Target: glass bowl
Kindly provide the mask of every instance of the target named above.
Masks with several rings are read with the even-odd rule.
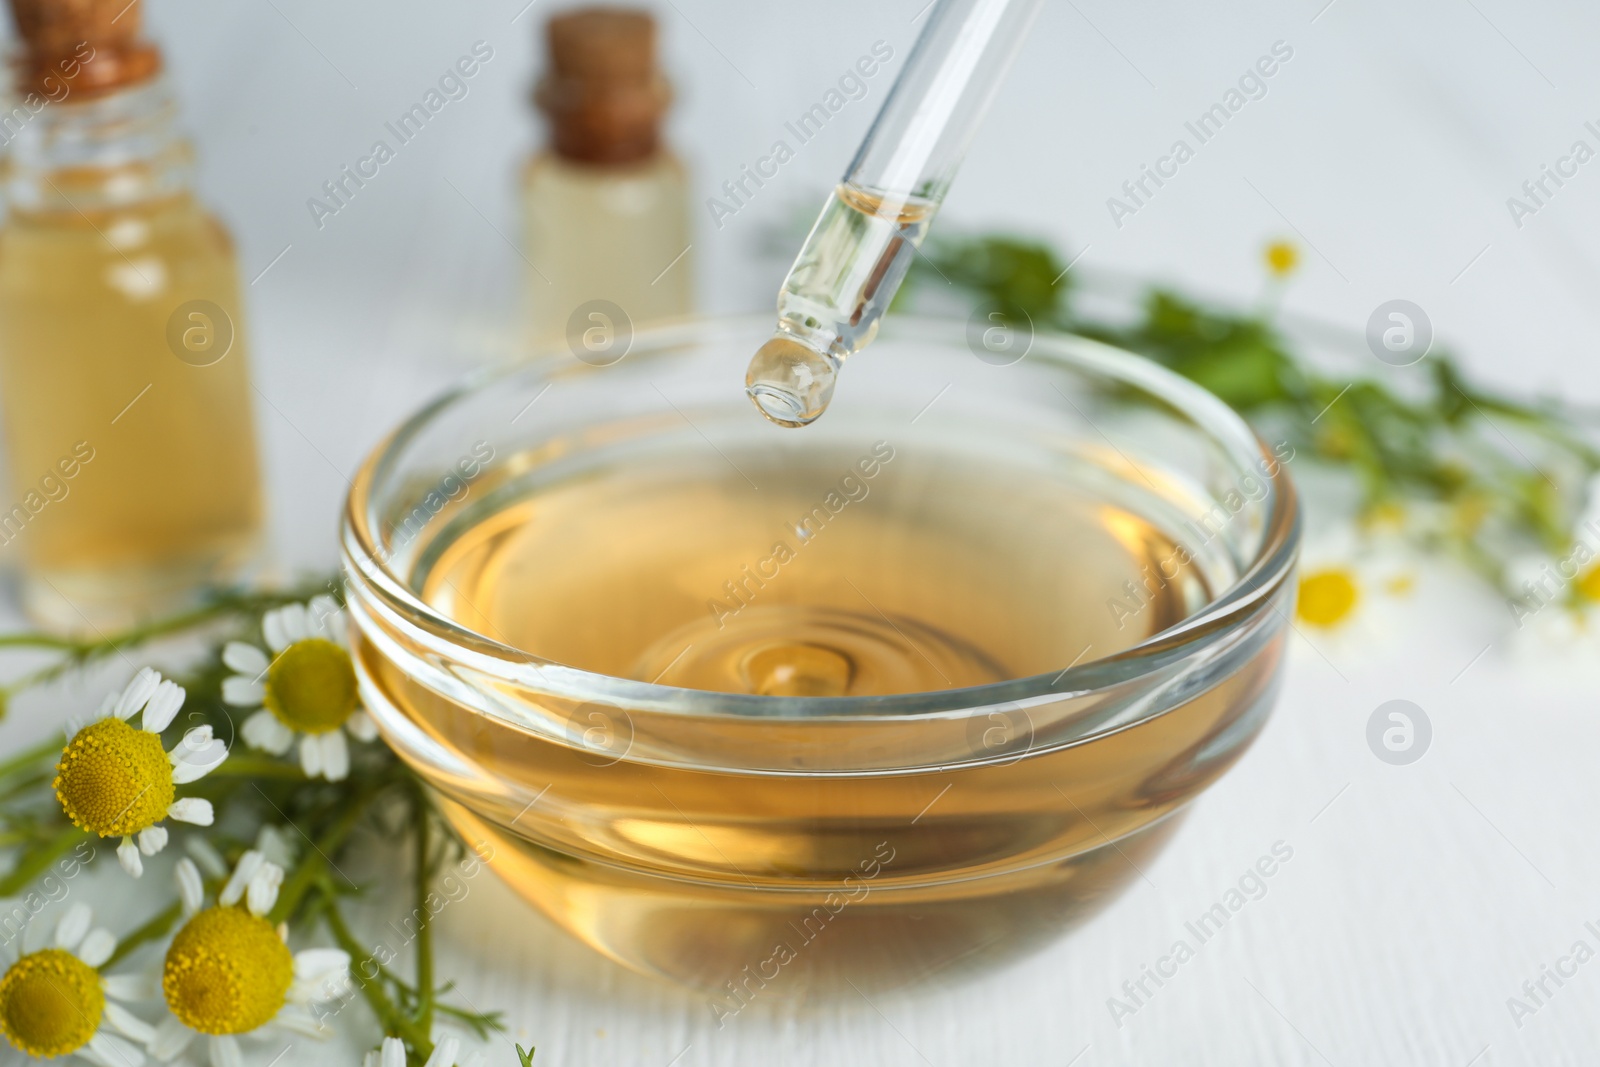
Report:
[[[1282,662],[1300,523],[1284,445],[1267,445],[1211,394],[1141,358],[1072,336],[1014,337],[998,358],[978,328],[954,321],[890,319],[873,347],[849,363],[832,410],[810,429],[788,432],[764,424],[739,388],[746,359],[772,329],[769,317],[684,322],[535,360],[480,375],[428,405],[382,442],[352,483],[341,542],[362,696],[388,742],[436,791],[447,817],[517,891],[572,935],[632,969],[711,991],[719,1020],[759,997],[812,995],[851,983],[880,988],[986,967],[1034,950],[1114,897],[1168,839],[1189,803],[1239,757],[1270,714]],[[716,668],[709,651],[635,656],[661,623],[655,604],[703,591],[694,548],[719,545],[746,512],[778,500],[774,475],[818,456],[862,457],[844,472],[864,486],[869,457],[887,452],[867,505],[839,478],[841,513],[811,509],[823,532],[795,523],[793,544],[851,543],[867,555],[846,581],[864,600],[855,618],[925,675],[914,651],[946,680],[915,692],[795,689],[745,675],[751,691],[669,684]],[[690,647],[707,649],[745,591],[776,601],[806,587],[756,559],[692,627]],[[916,605],[952,602],[966,634],[995,662],[976,676],[930,647]],[[653,504],[683,471],[721,470],[726,484],[704,509]],[[964,548],[936,559],[913,549],[916,537],[959,528]],[[1086,528],[1061,524],[1050,495],[1068,484]],[[920,501],[915,525],[872,526],[899,502]],[[590,514],[571,502],[612,484],[611,510]],[[482,544],[528,546],[520,556],[483,556]],[[517,541],[537,521],[545,540]]]

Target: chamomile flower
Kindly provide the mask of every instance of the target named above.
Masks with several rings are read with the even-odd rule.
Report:
[[[1575,526],[1573,537],[1574,548],[1568,555],[1576,565],[1578,572],[1573,582],[1573,598],[1587,614],[1595,616],[1594,622],[1600,625],[1600,561],[1594,558],[1600,544],[1596,543],[1600,536],[1600,473],[1590,478],[1586,491],[1586,505]]]
[[[455,1036],[445,1036],[437,1042],[424,1067],[480,1067],[483,1057],[477,1053],[470,1053],[464,1058],[460,1058],[460,1041]],[[363,1059],[363,1067],[406,1067],[407,1059],[404,1043],[398,1038],[386,1037],[379,1050],[369,1051]]]
[[[353,664],[345,643],[345,620],[334,600],[325,596],[267,612],[261,622],[268,650],[243,642],[231,642],[224,648],[223,661],[235,674],[224,681],[223,700],[235,706],[260,708],[241,725],[241,734],[247,744],[279,756],[287,752],[299,737],[299,758],[306,776],[338,781],[349,774],[349,754],[345,733],[362,742],[376,738],[376,727],[360,706]]]
[[[1600,610],[1580,604],[1550,603],[1530,613],[1513,633],[1511,647],[1515,655],[1538,662],[1543,667],[1558,666],[1592,678],[1600,666],[1594,653],[1600,644]]]
[[[1263,258],[1271,274],[1282,279],[1295,271],[1299,263],[1300,255],[1297,246],[1286,240],[1279,239],[1269,243],[1263,250]]]
[[[1566,654],[1576,653],[1589,658],[1600,635],[1600,475],[1595,475],[1586,486],[1586,503],[1573,528],[1570,544],[1559,556],[1541,552],[1515,556],[1505,564],[1503,581],[1511,597],[1521,643],[1536,652],[1540,643]]]
[[[177,798],[176,787],[195,781],[216,768],[227,756],[227,745],[213,736],[210,725],[191,728],[171,751],[163,750],[160,737],[184,702],[185,690],[150,668],[142,668],[121,692],[108,697],[96,720],[76,731],[63,750],[53,785],[64,812],[75,825],[103,837],[122,837],[116,856],[125,870],[137,879],[142,873],[142,856],[153,856],[166,846],[169,831],[159,823],[167,819],[209,826],[213,820],[212,803],[199,797]],[[140,726],[136,729],[128,720],[140,713]]]
[[[1594,654],[1600,643],[1600,563],[1579,562],[1576,554],[1563,559],[1543,553],[1518,556],[1506,564],[1506,584],[1518,594],[1512,609],[1517,624],[1512,643],[1517,654],[1544,662],[1555,660],[1592,677],[1600,666]]]
[[[1343,638],[1361,630],[1376,631],[1395,598],[1408,596],[1416,586],[1414,568],[1404,556],[1385,545],[1384,536],[1371,534],[1362,539],[1346,536],[1329,537],[1306,546],[1300,566],[1295,614],[1297,623],[1315,635]]]
[[[1308,569],[1300,575],[1295,615],[1303,623],[1321,629],[1331,629],[1347,623],[1354,615],[1363,598],[1361,584],[1354,565],[1329,564]]]
[[[52,943],[44,947],[32,946],[34,926],[24,932],[22,956],[8,963],[0,980],[0,1033],[10,1045],[31,1058],[48,1059],[73,1054],[100,1067],[138,1067],[145,1060],[137,1045],[150,1040],[155,1030],[117,1002],[142,999],[149,984],[136,976],[104,976],[99,972],[116,950],[116,938],[103,928],[92,927],[92,911],[81,902],[69,908],[55,927]]]
[[[210,1067],[243,1067],[239,1037],[271,1027],[322,1039],[332,1033],[311,1012],[312,1005],[344,997],[348,983],[349,956],[338,949],[308,949],[292,954],[286,944],[287,928],[268,921],[284,876],[284,870],[253,849],[243,855],[212,906],[205,907],[204,884],[199,870],[189,858],[179,860],[176,875],[185,921],[172,940],[163,964],[162,995],[171,1016],[154,1030],[147,1049],[157,1061],[168,1062],[180,1056],[198,1036],[206,1035]]]

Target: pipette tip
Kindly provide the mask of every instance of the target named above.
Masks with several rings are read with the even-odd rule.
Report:
[[[751,359],[746,376],[746,392],[762,415],[775,424],[789,428],[799,428],[810,424],[822,415],[832,398],[837,377],[838,359],[816,351],[781,331],[764,344]]]

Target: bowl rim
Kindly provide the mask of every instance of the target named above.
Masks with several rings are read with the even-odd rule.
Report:
[[[541,657],[464,627],[431,606],[381,560],[368,511],[372,492],[406,445],[448,409],[497,384],[523,376],[551,379],[568,368],[555,352],[482,368],[427,402],[376,443],[352,479],[341,522],[341,562],[350,607],[360,632],[369,611],[377,610],[405,627],[409,635],[446,660],[469,662],[474,671],[524,689],[573,700],[645,711],[786,721],[873,718],[959,713],[995,707],[1022,707],[1084,695],[1144,677],[1204,650],[1267,610],[1289,621],[1272,601],[1294,570],[1304,521],[1287,467],[1235,411],[1201,386],[1140,355],[1077,334],[1038,331],[1027,355],[1123,382],[1171,406],[1226,451],[1240,465],[1254,468],[1267,488],[1261,544],[1233,582],[1193,614],[1125,649],[1062,669],[968,687],[874,696],[783,697],[689,689],[592,672]],[[630,352],[708,341],[707,330],[769,330],[770,315],[710,315],[664,322],[637,331]],[[963,340],[966,320],[918,314],[886,317],[882,337],[949,345]],[[354,586],[376,597],[376,603],[363,603]],[[1253,464],[1270,462],[1272,474]]]

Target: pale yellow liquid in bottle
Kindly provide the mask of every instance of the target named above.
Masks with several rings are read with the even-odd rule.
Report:
[[[357,650],[386,698],[435,741],[483,772],[441,778],[448,813],[468,840],[489,843],[497,870],[566,930],[631,967],[709,989],[718,1018],[764,999],[886,986],[1026,952],[1111,899],[1164,841],[1183,805],[1225,769],[1263,720],[1282,644],[1272,639],[1226,679],[1148,720],[1081,744],[1030,751],[1026,740],[1071,701],[941,722],[807,719],[774,722],[695,716],[692,694],[677,717],[539,698],[540,713],[566,717],[566,742],[466,709],[409,679],[368,643]],[[958,688],[1045,672],[1117,653],[1183,618],[1214,594],[1209,579],[1189,566],[1167,581],[1176,540],[1128,500],[1146,490],[1085,462],[1073,469],[1020,469],[922,445],[844,447],[814,439],[804,452],[732,452],[742,474],[710,451],[648,450],[524,492],[490,491],[430,532],[412,575],[423,596],[469,628],[560,663],[668,686],[736,693],[854,697]],[[680,741],[727,752],[726,765],[685,766],[670,755]],[[904,762],[912,770],[815,773],[812,769]],[[1145,590],[1143,607],[1129,612],[1128,583]]]
[[[635,329],[654,320],[685,315],[691,310],[694,266],[687,206],[687,178],[682,164],[670,153],[662,150],[646,160],[627,164],[603,165],[574,162],[547,151],[529,162],[523,177],[525,244],[533,342],[540,345],[564,344],[576,313],[578,334],[596,325],[583,306],[599,300],[616,305]],[[601,327],[613,330],[627,328],[613,321]]]
[[[156,610],[197,583],[223,578],[253,546],[262,514],[245,340],[232,248],[222,228],[187,193],[124,207],[11,212],[0,232],[0,390],[10,474],[10,497],[0,507],[0,553],[22,561],[25,597],[32,612],[67,628],[118,623]],[[232,327],[211,321],[212,334],[189,334],[198,347],[181,360],[169,344],[169,320],[180,306],[199,299],[222,308]],[[231,331],[231,347],[219,360],[204,345],[216,342]],[[185,318],[184,329],[207,325]]]

